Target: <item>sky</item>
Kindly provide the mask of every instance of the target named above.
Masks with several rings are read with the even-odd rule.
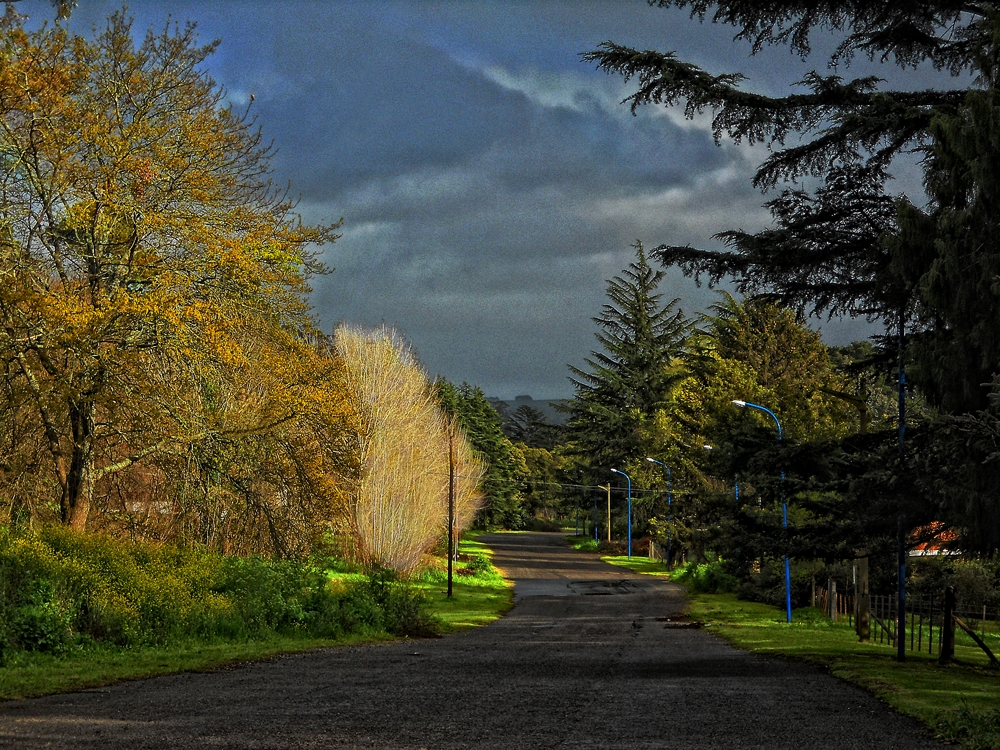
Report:
[[[236,105],[249,106],[274,148],[274,180],[289,187],[306,222],[343,221],[340,239],[322,252],[333,273],[313,279],[313,313],[326,333],[342,322],[393,326],[406,335],[429,374],[480,386],[489,397],[565,398],[572,394],[568,365],[581,366],[596,344],[593,317],[601,312],[607,281],[634,260],[634,242],[718,248],[713,234],[728,229],[758,230],[768,224],[763,195],[751,186],[752,173],[767,154],[766,147],[713,142],[707,117],[686,120],[678,110],[643,108],[635,117],[621,101],[633,90],[619,78],[599,72],[579,56],[607,39],[641,49],[669,50],[713,72],[742,71],[755,91],[781,95],[824,59],[803,62],[782,46],[752,57],[748,44],[733,41],[734,30],[693,21],[685,13],[648,7],[645,0],[584,0],[540,2],[247,1],[222,0],[195,2],[144,0],[131,6],[137,35],[173,21],[195,21],[202,41],[221,40],[205,67]],[[717,296],[670,268],[660,290],[691,316],[704,310]],[[863,321],[813,321],[829,344],[846,344],[874,331]],[[85,33],[121,4],[96,0],[80,0],[69,25]],[[52,7],[43,0],[30,0],[17,6],[34,20],[52,18]],[[897,190],[919,193],[919,179],[903,168]]]

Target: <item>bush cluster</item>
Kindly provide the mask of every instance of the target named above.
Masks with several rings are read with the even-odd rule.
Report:
[[[780,559],[764,560],[757,571],[753,572],[746,578],[740,581],[731,591],[735,591],[739,599],[763,603],[783,609],[786,605],[784,561]],[[791,571],[791,595],[792,607],[796,609],[810,605],[812,593],[812,573],[806,570],[798,569],[793,565]]]
[[[46,527],[36,535],[19,535],[0,528],[0,656],[18,650],[60,653],[92,642],[124,647],[159,645],[184,639],[237,640],[296,633],[326,638],[361,632],[424,635],[434,631],[434,621],[425,613],[422,599],[413,589],[383,570],[355,582],[332,588],[326,573],[311,562],[217,555],[202,550],[124,542],[103,536],[80,534],[64,527]]]
[[[738,579],[725,571],[722,560],[716,560],[703,563],[689,562],[676,567],[671,573],[671,581],[680,583],[686,586],[691,593],[729,593],[735,591],[738,585]]]

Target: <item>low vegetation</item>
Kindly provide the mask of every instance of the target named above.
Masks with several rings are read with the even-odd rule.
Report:
[[[462,542],[453,597],[446,598],[444,560],[430,558],[419,578],[405,581],[389,569],[365,572],[336,561],[281,561],[220,555],[200,550],[122,541],[54,526],[31,536],[0,530],[0,699],[18,698],[180,671],[212,669],[222,664],[332,645],[434,635],[470,628],[495,620],[511,606],[510,589],[490,562],[489,550],[475,542]]]

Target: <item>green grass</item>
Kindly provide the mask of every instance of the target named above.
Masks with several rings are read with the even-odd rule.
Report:
[[[189,671],[206,671],[239,662],[264,659],[281,654],[295,653],[328,646],[377,642],[392,639],[385,634],[377,636],[351,636],[337,640],[302,637],[276,637],[265,640],[236,643],[213,643],[193,642],[164,647],[149,647],[130,649],[107,647],[92,647],[73,654],[57,656],[30,652],[19,653],[0,669],[0,699],[19,699],[106,685],[118,682]]]
[[[18,699],[106,685],[118,682],[189,671],[207,671],[231,664],[333,646],[390,641],[393,637],[384,633],[373,635],[352,635],[336,639],[301,636],[276,636],[254,640],[209,643],[192,641],[160,647],[124,648],[100,645],[93,645],[60,655],[18,651],[0,669],[0,699]],[[495,569],[489,569],[474,576],[456,576],[453,582],[453,597],[447,598],[446,576],[427,578],[414,584],[425,595],[428,612],[439,619],[442,633],[458,632],[487,624],[499,618],[512,607],[512,587]],[[492,550],[474,539],[460,542],[460,554],[492,556]],[[347,583],[363,580],[365,576],[356,572],[328,571],[330,578]],[[458,562],[455,570],[464,570],[469,563]]]
[[[458,632],[488,624],[496,620],[513,607],[513,587],[494,567],[477,575],[462,575],[468,569],[469,561],[456,561],[453,579],[453,597],[447,598],[447,574],[438,570],[434,576],[425,576],[417,585],[427,598],[428,610],[442,622],[442,633]],[[473,535],[459,542],[459,557],[478,555],[492,557],[493,551]],[[443,560],[439,565],[447,565]]]
[[[446,582],[422,582],[416,585],[426,594],[428,605],[428,610],[442,622],[442,633],[459,632],[488,624],[498,619],[512,607],[512,590],[502,578],[496,585],[486,585],[477,582],[469,583],[462,579],[455,579],[453,583],[453,595],[450,600],[447,596]]]
[[[646,556],[633,555],[630,559],[627,555],[602,555],[601,560],[610,564],[628,569],[640,574],[662,576],[668,576],[664,562],[653,560]],[[579,536],[567,536],[566,539],[574,549],[584,552],[598,552],[599,543],[591,537]]]
[[[895,662],[895,648],[887,644],[861,644],[850,625],[833,623],[819,611],[809,608],[793,611],[793,623],[786,624],[783,610],[758,603],[739,601],[732,595],[701,594],[691,597],[688,614],[734,645],[755,652],[795,658],[821,665],[832,674],[869,690],[895,708],[924,722],[942,740],[959,743],[963,748],[1000,748],[1000,672],[987,666],[988,660],[984,653],[962,635],[957,637],[956,650],[958,663],[939,667],[936,656],[908,651],[906,663]]]
[[[602,556],[601,560],[612,565],[625,568],[641,574],[668,577],[669,575],[664,562],[634,555],[629,559],[626,555],[620,556]]]
[[[598,542],[593,537],[572,535],[565,538],[575,550],[587,552],[596,552],[598,548]]]

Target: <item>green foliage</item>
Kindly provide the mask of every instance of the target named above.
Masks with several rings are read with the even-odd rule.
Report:
[[[729,591],[737,594],[741,600],[757,602],[780,608],[785,606],[785,592],[784,563],[783,559],[770,559],[762,562],[759,570],[743,578]],[[811,602],[812,584],[812,573],[801,569],[792,564],[791,577],[791,595],[793,608],[808,608]],[[721,592],[706,592],[707,593],[729,593]]]
[[[503,425],[504,433],[513,441],[530,448],[544,449],[550,452],[563,441],[565,429],[561,426],[549,423],[543,413],[525,404],[520,406],[503,419]]]
[[[609,468],[622,468],[637,460],[642,460],[644,427],[668,401],[673,387],[686,375],[678,364],[689,322],[676,307],[677,300],[664,304],[656,290],[664,275],[664,271],[655,271],[650,267],[643,245],[636,243],[636,260],[607,283],[608,302],[594,321],[601,329],[596,335],[601,348],[586,360],[589,370],[571,367],[576,394],[569,404],[569,424],[570,452],[591,466],[590,478],[606,482]]]
[[[423,612],[421,599],[408,586],[383,571],[334,591],[325,573],[307,562],[226,557],[196,550],[122,542],[98,535],[86,535],[61,527],[45,527],[37,537],[0,532],[0,650],[9,652],[21,650],[60,653],[88,643],[102,643],[122,647],[161,645],[191,638],[211,641],[256,638],[298,633],[330,638],[356,632],[383,632],[418,635],[433,632],[434,624]]]
[[[580,551],[587,552],[598,552],[599,542],[592,537],[584,536],[572,536],[567,538],[573,548]]]
[[[437,382],[438,399],[447,415],[457,418],[469,442],[487,467],[481,485],[486,500],[476,516],[479,524],[486,528],[501,528],[518,529],[522,527],[526,517],[525,503],[520,488],[526,470],[523,457],[503,432],[503,425],[500,416],[487,400],[481,389],[465,383],[457,387],[443,378]]]
[[[676,567],[671,573],[670,580],[685,585],[691,593],[709,593],[714,594],[735,592],[738,583],[737,579],[725,571],[722,560],[716,560],[711,562],[701,563],[689,562]]]
[[[1000,607],[1000,558],[988,559],[965,558],[946,556],[928,556],[913,560],[909,566],[910,576],[907,583],[907,591],[915,595],[939,597],[948,585],[955,588],[960,607],[977,608],[986,606],[990,609]]]
[[[361,586],[350,593],[346,600],[350,606],[358,608],[364,615],[360,620],[366,625],[384,630],[394,635],[427,636],[438,632],[437,621],[425,611],[423,595],[415,588],[400,580],[397,573],[390,569],[379,569],[372,572]]]
[[[471,571],[475,576],[483,578],[495,578],[500,576],[499,572],[492,563],[491,559],[485,554],[479,553],[472,556],[467,565],[467,569]]]

